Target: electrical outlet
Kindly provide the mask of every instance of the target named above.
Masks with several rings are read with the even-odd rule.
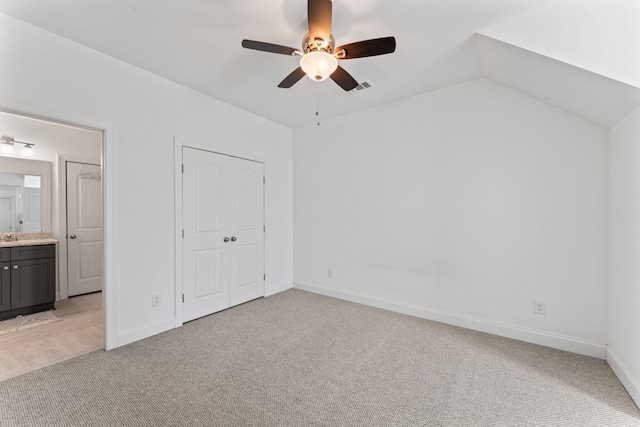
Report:
[[[158,294],[154,295],[152,295],[152,307],[156,307],[160,305],[161,301],[160,300],[160,295]]]
[[[544,301],[538,300],[534,300],[534,313],[544,315],[546,314],[546,302]]]
[[[332,269],[328,269],[327,272],[327,277],[331,279],[333,278],[333,273]]]

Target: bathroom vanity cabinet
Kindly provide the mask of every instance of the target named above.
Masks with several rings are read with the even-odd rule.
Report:
[[[55,308],[55,244],[0,247],[0,320],[26,314],[30,314]]]

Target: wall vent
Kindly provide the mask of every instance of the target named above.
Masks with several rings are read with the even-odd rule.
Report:
[[[369,81],[368,80],[358,84],[359,85],[354,88],[356,90],[352,90],[352,92],[359,91],[373,87],[373,84]]]

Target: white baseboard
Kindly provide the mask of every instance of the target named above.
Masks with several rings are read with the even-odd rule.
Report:
[[[170,317],[172,318],[162,320],[128,330],[118,334],[118,338],[117,347],[123,346],[152,336],[175,328],[175,317]]]
[[[601,359],[606,359],[606,344],[598,343],[518,326],[435,309],[427,307],[354,292],[305,282],[295,281],[293,287],[295,288],[324,295],[422,318],[487,333],[584,355]]]
[[[609,346],[607,350],[606,360],[635,403],[640,409],[640,381],[634,377],[622,362],[613,349]]]
[[[162,320],[128,330],[118,334],[117,347],[126,345],[152,336],[172,329],[176,328],[176,319],[173,317]],[[275,287],[265,288],[265,297],[271,296],[289,289],[293,287],[292,283],[285,283]]]
[[[294,284],[290,283],[285,283],[276,286],[265,288],[265,297],[271,296],[276,294],[287,290],[292,288]]]

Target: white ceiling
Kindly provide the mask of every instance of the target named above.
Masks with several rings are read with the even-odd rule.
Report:
[[[482,52],[500,53],[500,49],[479,49],[474,35],[485,28],[525,15],[539,16],[551,6],[577,4],[575,0],[333,0],[333,31],[337,44],[393,35],[397,41],[397,51],[391,55],[342,61],[341,65],[359,82],[370,80],[374,88],[346,93],[330,80],[318,83],[305,78],[290,89],[279,89],[276,85],[298,65],[297,58],[243,49],[240,40],[247,38],[299,48],[306,29],[306,0],[94,0],[0,0],[0,12],[50,31],[235,106],[291,128],[315,122],[316,106],[319,102],[321,119],[361,110],[486,75],[499,81],[506,71],[488,67]],[[549,98],[534,87],[529,95]],[[526,49],[520,36],[518,44]],[[612,119],[608,118],[602,124],[606,126]],[[638,89],[629,85],[630,92]]]

